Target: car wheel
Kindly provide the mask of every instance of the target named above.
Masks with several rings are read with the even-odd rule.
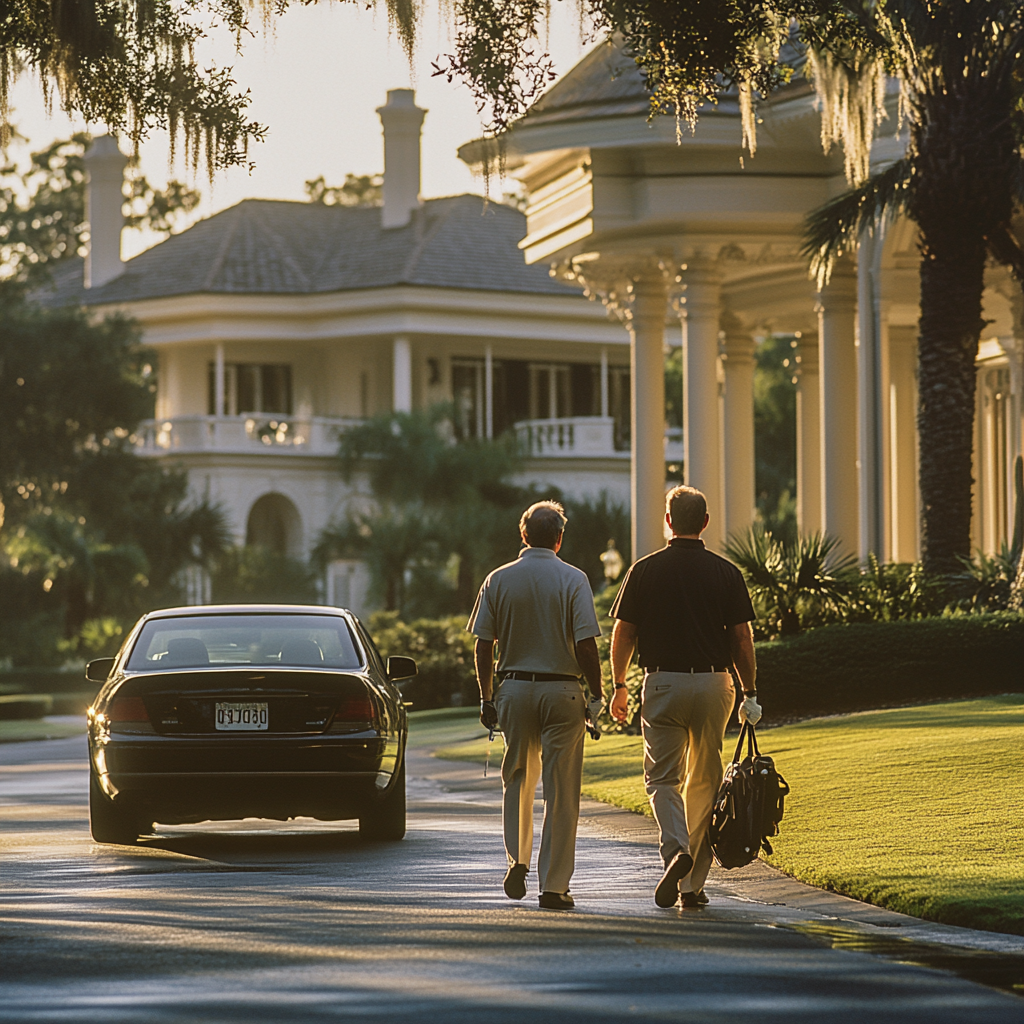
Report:
[[[359,819],[359,831],[361,836],[373,840],[396,841],[404,837],[406,830],[406,782],[405,761],[404,754],[392,788],[383,801],[373,803]]]
[[[94,771],[90,769],[89,812],[90,830],[94,841],[106,844],[133,845],[137,842],[140,831],[140,825],[136,818],[115,805],[104,792]]]

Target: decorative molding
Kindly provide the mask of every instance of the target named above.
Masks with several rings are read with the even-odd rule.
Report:
[[[609,315],[628,326],[632,323],[634,304],[638,289],[645,282],[655,282],[670,291],[681,283],[680,265],[672,256],[654,253],[619,254],[613,253],[586,253],[572,257],[552,268],[552,276],[582,286],[584,295],[593,301],[600,301],[608,311]]]

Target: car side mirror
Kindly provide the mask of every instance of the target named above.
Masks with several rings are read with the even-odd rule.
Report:
[[[417,666],[415,660],[407,657],[397,656],[392,656],[387,659],[387,672],[388,676],[392,681],[408,679],[414,677],[418,674]]]
[[[115,661],[114,657],[106,657],[102,658],[94,659],[86,663],[85,674],[86,679],[93,682],[105,682],[109,675]]]

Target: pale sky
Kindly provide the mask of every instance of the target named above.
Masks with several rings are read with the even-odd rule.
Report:
[[[364,3],[323,3],[314,7],[295,6],[274,23],[269,39],[259,32],[236,58],[228,39],[219,39],[210,50],[219,64],[233,64],[237,83],[252,90],[251,118],[270,126],[266,143],[252,147],[253,173],[240,169],[218,174],[211,189],[203,171],[195,184],[203,193],[202,215],[208,215],[248,197],[304,199],[304,182],[324,174],[328,184],[341,185],[346,173],[369,174],[383,171],[382,129],[375,108],[385,103],[387,89],[415,87],[418,106],[428,108],[423,130],[422,192],[426,198],[484,190],[482,184],[456,156],[457,147],[481,134],[481,122],[467,87],[431,76],[431,62],[451,48],[435,0],[424,4],[425,14],[417,53],[411,70],[397,38],[390,38],[385,10],[366,10]],[[39,83],[26,75],[12,90],[13,121],[35,150],[84,126],[101,135],[103,127],[72,123],[57,109],[47,116]],[[570,69],[590,46],[581,42],[575,3],[553,3],[550,47],[559,75]],[[141,148],[141,171],[156,185],[172,177],[189,180],[183,166],[169,170],[167,135],[157,134]],[[150,243],[139,232],[125,231],[123,246],[126,259]]]

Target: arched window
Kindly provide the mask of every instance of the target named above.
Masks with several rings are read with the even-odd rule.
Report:
[[[252,546],[262,546],[279,554],[300,557],[302,553],[302,522],[298,511],[291,500],[279,493],[270,493],[262,496],[252,506],[247,520],[246,544]]]

